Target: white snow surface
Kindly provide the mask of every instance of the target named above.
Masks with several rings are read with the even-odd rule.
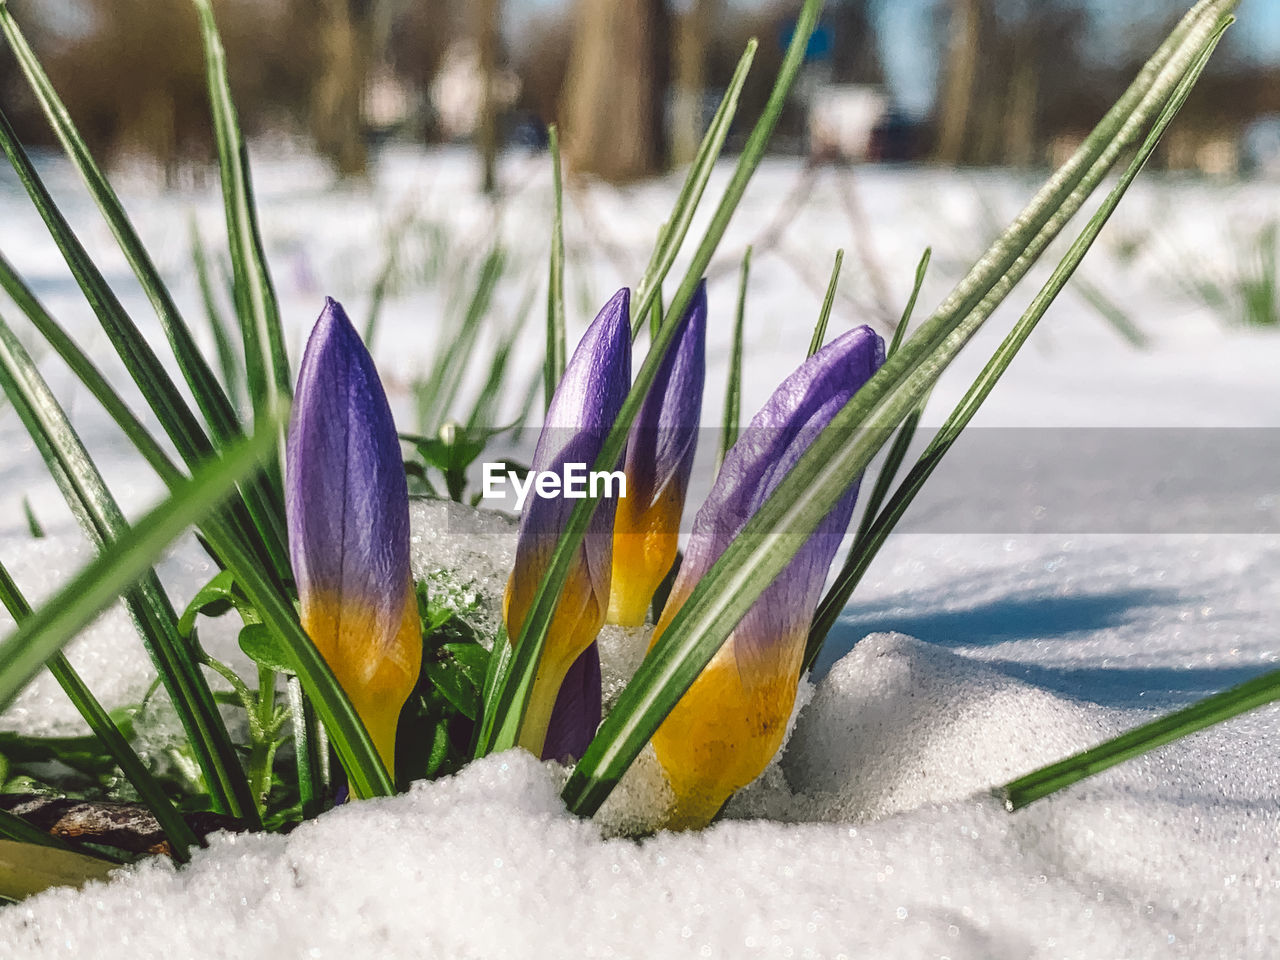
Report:
[[[1224,463],[1220,487],[1177,499],[1157,482],[1142,497],[1154,532],[926,526],[890,539],[834,630],[780,757],[710,830],[633,840],[609,837],[652,793],[636,782],[593,823],[570,817],[556,796],[565,771],[510,751],[392,799],[348,804],[284,836],[219,835],[183,869],[155,860],[78,891],[57,889],[0,911],[0,957],[219,958],[830,957],[1041,958],[1274,957],[1280,950],[1280,709],[1269,706],[1130,762],[1012,815],[990,789],[1155,715],[1273,668],[1280,655],[1280,539],[1275,485],[1236,496],[1235,469]],[[1084,268],[1152,338],[1149,350],[1134,350],[1068,290],[978,416],[985,427],[1280,427],[1280,334],[1231,327],[1176,293],[1172,271],[1193,262],[1230,270],[1228,226],[1280,217],[1276,184],[1148,180],[1135,187]],[[851,248],[831,332],[878,316],[860,242],[882,264],[892,304],[903,302],[919,250],[932,242],[935,264],[921,306],[934,305],[989,236],[984,209],[1007,219],[1036,185],[1021,177],[875,168],[823,173],[778,243],[756,255],[748,311],[744,415],[803,357],[833,247]],[[381,265],[383,233],[411,208],[451,226],[461,247],[501,230],[516,265],[499,289],[497,310],[511,312],[542,270],[549,191],[543,159],[511,159],[504,171],[512,191],[498,215],[472,194],[476,173],[467,154],[391,151],[369,187],[333,189],[313,162],[270,155],[257,164],[264,228],[295,348],[328,292],[357,312]],[[624,191],[591,187],[567,205],[571,336],[615,287],[634,278],[679,183],[671,178]],[[0,558],[35,601],[90,558],[11,410],[0,406]],[[514,547],[514,524],[438,505],[414,506],[416,574],[443,567],[473,587],[494,616]],[[719,422],[738,251],[761,233],[801,173],[790,161],[766,162],[713,266],[706,423]],[[33,215],[8,176],[0,176],[0,246],[117,382],[124,380]],[[191,316],[199,304],[184,254],[189,210],[212,239],[222,213],[211,189],[158,195],[139,181],[123,197]],[[444,291],[410,288],[388,302],[375,350],[403,421],[410,407],[406,382],[431,364]],[[137,701],[155,676],[122,611],[110,611],[70,649],[70,657],[108,707]],[[49,375],[131,515],[153,502],[161,488],[55,362]],[[50,182],[142,326],[162,340],[108,235],[61,165],[48,164]],[[40,676],[3,717],[2,727],[50,734],[80,730],[78,718],[51,678]],[[925,421],[939,423],[1015,314],[1003,310],[938,386]],[[213,572],[198,547],[179,544],[159,570],[179,608]],[[615,692],[645,638],[616,631],[602,639],[607,691]],[[536,311],[520,342],[520,368],[531,376],[542,359]],[[941,514],[990,491],[939,481]],[[205,644],[242,666],[226,624],[202,627]],[[51,536],[32,541],[20,517],[25,493]],[[842,199],[851,184],[869,229],[856,237]],[[1135,259],[1120,254],[1131,239],[1146,239]],[[1028,510],[1055,493],[1031,490]]]

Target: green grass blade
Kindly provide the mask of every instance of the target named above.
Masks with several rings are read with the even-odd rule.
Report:
[[[630,429],[667,349],[674,339],[679,324],[745,190],[764,153],[804,58],[804,52],[822,5],[820,0],[806,0],[767,104],[749,136],[706,232],[666,313],[666,322],[645,358],[593,469],[608,470],[619,461]],[[575,552],[600,498],[589,496],[576,505],[553,552],[514,649],[511,669],[497,693],[498,701],[492,738],[481,744],[481,753],[515,745],[549,625]],[[645,304],[635,316],[643,316]]]
[[[855,538],[855,546],[843,566],[848,570],[857,560],[857,544],[864,541],[868,531],[886,497],[909,448],[927,401],[927,394],[903,423],[888,453],[865,506]],[[917,267],[912,291],[888,348],[887,356],[892,355],[900,345],[907,329],[924,280],[932,250],[927,247]],[[834,596],[829,590],[820,607]],[[806,670],[811,660],[806,657]]]
[[[886,356],[890,356],[896,352],[904,338],[926,276],[932,253],[931,247],[926,247],[916,268],[912,290],[901,317],[894,330],[893,336],[887,350]]]
[[[291,395],[292,382],[276,294],[269,274],[258,224],[247,152],[230,89],[225,54],[209,0],[193,0],[199,15],[206,67],[206,78],[214,124],[234,278],[234,285],[245,350],[246,368],[254,413],[260,416]]]
[[[178,635],[176,614],[153,570],[126,592],[126,605],[173,701],[209,788],[216,809],[255,824],[257,816],[244,774],[211,692],[190,646]],[[90,538],[100,550],[109,552],[113,544],[128,536],[129,526],[89,455],[38,370],[6,324],[0,321],[0,384],[31,437],[72,510]]]
[[[192,259],[208,325],[213,337],[219,365],[228,396],[233,406],[244,399],[244,377],[242,353],[238,355],[231,332],[218,305],[210,272],[208,259],[198,227],[193,216],[191,224]]]
[[[1280,699],[1280,671],[1271,671],[1222,692],[1200,700],[1190,706],[1147,723],[1094,747],[1010,782],[1000,790],[1008,810],[1013,811],[1127,760],[1258,707]]]
[[[44,308],[9,262],[0,253],[0,286],[14,301],[50,345],[122,430],[129,441],[169,487],[183,476],[156,440],[142,424],[95,366]],[[288,561],[283,524],[283,503],[273,507],[268,505],[272,498],[263,474],[259,473],[246,484],[245,499],[253,508],[234,500],[227,509],[243,540],[251,545],[268,569],[288,573]],[[208,454],[195,454],[190,447],[191,456],[183,456],[189,465],[200,463]],[[147,345],[139,336],[138,349],[145,352]],[[131,343],[136,331],[122,334]],[[0,317],[0,326],[8,327]],[[165,415],[161,410],[160,417],[164,423]],[[180,453],[184,445],[177,443]]]
[[[189,858],[188,849],[199,845],[198,839],[94,695],[62,653],[56,653],[47,663],[49,670],[88,725],[114,759],[143,802],[151,811],[170,842],[175,859],[185,863]],[[7,569],[0,562],[0,600],[19,626],[31,615],[31,608]]]
[[[209,513],[234,490],[235,483],[251,472],[273,447],[275,424],[240,442],[179,486],[177,491],[139,520],[25,620],[0,645],[0,709],[6,708],[21,689],[43,668],[46,662],[57,653],[118,596],[147,574],[152,564],[176,537]]]
[[[0,809],[0,836],[21,843],[46,847],[59,850],[70,851],[72,847],[60,838],[39,829],[7,810]]]
[[[201,524],[201,530],[251,602],[264,623],[271,629],[289,652],[294,669],[309,699],[325,726],[357,796],[384,796],[394,794],[394,784],[380,759],[364,726],[321,655],[300,625],[292,603],[262,573],[259,565],[245,549],[221,517],[209,515]]]
[[[835,260],[818,319],[812,337],[807,356],[811,357],[820,350],[824,342],[844,257],[844,249],[838,249],[835,256]]]
[[[1101,180],[1114,161],[1158,112],[1218,29],[1218,11],[1227,4],[1198,6],[1191,21],[1175,30],[1176,43],[1161,48],[1159,69],[1147,69],[1088,139],[1075,160],[1068,163],[979,262],[948,299],[831,421],[694,589],[624,691],[565,786],[563,796],[570,809],[583,816],[593,813],[760,593],[777,576],[900,422],[934,383],[941,372]]]
[[[28,497],[24,496],[22,502],[24,517],[30,534],[33,539],[41,539],[45,537],[45,530],[35,514]]]
[[[719,157],[737,109],[739,99],[757,49],[757,42],[753,38],[747,45],[696,153],[671,214],[659,233],[659,238],[632,302],[633,335],[639,332],[642,323],[687,234],[714,166]],[[771,131],[777,119],[771,102],[761,119]],[[740,160],[739,170],[744,169]]]
[[[552,396],[563,374],[566,361],[566,332],[564,284],[563,193],[559,138],[557,125],[552,124],[548,127],[549,143],[553,173],[553,204],[552,234],[549,267],[546,338],[546,357],[544,367],[544,395],[545,407],[549,408]]]
[[[75,851],[53,848],[47,845],[4,840],[0,840],[0,896],[12,900],[21,900],[52,887],[81,887],[89,881],[105,881],[116,865]]]
[[[450,332],[448,348],[440,353],[428,379],[419,392],[419,415],[425,432],[434,433],[448,416],[467,367],[467,361],[472,355],[482,329],[497,285],[506,267],[506,258],[501,248],[495,246],[486,255],[481,263],[467,308],[456,328]]]
[[[154,309],[193,395],[217,441],[223,444],[241,435],[239,421],[221,385],[201,354],[171,295],[109,182],[93,159],[66,109],[6,5],[0,4],[0,25],[37,101],[65,152],[91,194]]]
[[[0,111],[0,145],[31,198],[108,336],[145,398],[188,465],[207,458],[214,448],[155,354],[126,313],[100,272],[74,234],[49,194],[4,114]]]
[[[746,296],[752,249],[749,245],[745,251],[740,269],[735,314],[735,322],[729,361],[720,445],[715,468],[717,473],[728,452],[736,442],[739,432],[743,343]]]
[[[1135,323],[1128,312],[1104,293],[1102,289],[1081,276],[1076,276],[1074,283],[1075,289],[1081,296],[1123,339],[1136,348],[1143,349],[1149,346],[1149,338]]]
[[[1206,42],[1199,56],[1190,64],[1132,161],[1052,274],[962,398],[886,506],[869,525],[864,521],[849,557],[836,580],[819,605],[811,629],[806,649],[805,669],[812,666],[829,631],[888,536],[915,497],[977,411],[1074,272],[1157,145],[1161,136],[1185,101],[1229,21],[1223,21]]]

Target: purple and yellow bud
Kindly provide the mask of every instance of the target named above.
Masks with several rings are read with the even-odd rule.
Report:
[[[608,622],[628,626],[642,626],[656,590],[670,570],[677,554],[679,528],[696,447],[705,375],[705,349],[707,306],[705,282],[700,283],[658,371],[630,432],[625,463],[626,496],[618,503],[614,527],[612,572]]]
[[[286,506],[291,562],[299,593],[301,622],[364,723],[386,767],[393,773],[396,730],[400,712],[418,679],[422,654],[422,640],[409,560],[408,495],[400,448],[390,408],[370,355],[338,302],[329,299],[312,333],[300,367],[288,437],[286,463]]]
[[[770,586],[763,592],[655,733],[651,743],[677,800],[666,825],[674,829],[705,827],[734,792],[752,781],[765,769],[781,745],[795,700],[809,626],[833,558],[850,521],[860,478],[851,478],[848,490]],[[695,518],[685,558],[651,640],[651,650],[695,586],[826,425],[884,361],[884,343],[865,325],[845,334],[814,355],[781,384],[728,453],[709,496]]]
[[[562,750],[565,743],[575,746],[594,734],[600,711],[600,678],[597,657],[593,674],[589,651],[603,624],[609,601],[615,499],[602,498],[571,566],[551,622],[519,736],[519,744],[538,757],[562,758],[565,753],[546,753],[545,749]],[[629,290],[622,289],[606,304],[581,339],[551,400],[531,465],[533,472],[565,475],[565,464],[585,464],[588,470],[595,462],[630,387]],[[576,498],[541,496],[534,485],[522,509],[515,563],[504,597],[504,618],[511,643],[518,639],[556,545],[577,502]],[[574,671],[571,695],[556,703],[572,667]],[[546,742],[553,711],[557,711],[554,744]]]

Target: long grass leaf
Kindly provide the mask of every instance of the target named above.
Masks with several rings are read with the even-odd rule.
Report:
[[[0,896],[14,900],[20,900],[50,888],[62,886],[80,887],[90,880],[105,881],[115,865],[74,851],[53,849],[46,845],[0,840]]]
[[[553,394],[563,374],[566,361],[566,332],[564,282],[563,194],[560,147],[557,125],[551,124],[548,129],[553,175],[553,209],[551,246],[549,259],[546,331],[546,354],[544,366],[544,405],[549,408]]]
[[[828,285],[808,350],[807,356],[811,357],[819,351],[823,345],[836,292],[840,273],[844,257],[844,249],[838,249],[836,253],[834,263]]]
[[[0,645],[0,710],[8,706],[20,690],[69,642],[121,593],[147,574],[151,566],[169,544],[186,529],[210,513],[234,488],[236,482],[252,471],[274,446],[275,423],[251,438],[242,440],[181,484],[177,491],[138,521],[27,618]]]
[[[1168,100],[1132,161],[1052,274],[961,399],[884,508],[860,531],[849,557],[833,585],[821,601],[812,624],[806,650],[805,668],[812,666],[829,631],[877,553],[914,498],[983,403],[1058,294],[1072,277],[1084,256],[1157,145],[1162,134],[1182,106],[1227,24],[1223,22],[1207,41],[1199,57],[1193,61]],[[917,421],[919,410],[913,412]]]
[[[193,264],[208,326],[213,337],[219,365],[228,396],[233,406],[245,398],[242,350],[238,353],[229,328],[218,305],[206,250],[194,216],[190,226]]]
[[[230,88],[224,51],[209,0],[192,0],[199,14],[206,67],[206,79],[214,125],[234,279],[234,287],[245,347],[246,369],[255,413],[260,416],[291,394],[291,376],[275,291],[267,265],[257,218],[248,155]]]
[[[747,45],[696,153],[670,216],[661,229],[658,240],[632,302],[633,335],[639,332],[642,322],[674,261],[691,225],[695,213],[728,134],[757,48],[757,41],[752,39]],[[770,131],[777,119],[770,104],[760,120],[767,121]],[[738,169],[743,170],[740,160]]]
[[[126,604],[174,704],[208,785],[216,809],[256,824],[256,809],[228,733],[192,649],[179,637],[176,614],[153,570],[126,592]],[[105,551],[128,534],[129,525],[67,417],[26,352],[6,324],[0,321],[0,385],[10,400],[72,510],[93,543]]]
[[[619,461],[631,426],[667,349],[675,337],[679,324],[747,186],[764,153],[804,57],[804,52],[822,5],[820,0],[806,0],[771,94],[760,117],[749,136],[720,201],[667,312],[663,327],[645,357],[593,469],[606,470]],[[515,646],[511,669],[497,693],[499,699],[492,739],[481,745],[482,752],[515,744],[549,626],[571,562],[600,498],[590,495],[576,505],[553,552]],[[647,305],[641,305],[636,316],[642,316]]]
[[[93,158],[7,5],[0,5],[0,25],[36,100],[68,157],[93,197],[126,259],[153,307],[194,397],[217,441],[224,444],[240,435],[239,421],[220,383],[200,352],[171,295],[112,187]]]
[[[728,452],[736,442],[739,432],[744,325],[747,288],[752,250],[749,245],[745,250],[740,269],[735,314],[735,320],[729,361],[720,444],[715,469],[717,473]]]
[[[1007,808],[1013,811],[1127,760],[1256,708],[1280,699],[1280,671],[1271,671],[1227,690],[1200,700],[1190,706],[1151,721],[1099,745],[1021,777],[1007,784],[1000,790]]]
[[[1077,156],[1056,175],[936,312],[834,417],[691,593],[619,699],[564,788],[563,795],[571,810],[584,815],[594,812],[676,702],[682,696],[762,590],[776,577],[900,422],[1088,196],[1120,154],[1163,107],[1189,67],[1215,35],[1221,10],[1232,5],[1228,2],[1201,5],[1175,32],[1175,41],[1160,48],[1157,68],[1148,68],[1083,145]]]
[[[122,430],[129,441],[166,484],[170,485],[182,476],[162,448],[92,362],[47,311],[8,261],[0,253],[0,286],[14,301],[43,337]],[[252,507],[235,498],[226,508],[241,538],[252,547],[277,579],[289,573],[282,519],[284,505],[269,506],[272,497],[260,472],[245,484],[245,499]],[[200,452],[198,438],[193,438],[191,444],[175,443],[187,466],[198,464],[208,456],[208,451]],[[121,335],[127,343],[134,343],[143,356],[149,348],[136,330],[128,330],[128,318],[107,313],[119,322]],[[163,425],[168,415],[165,408],[155,409]],[[169,431],[170,438],[182,435]],[[170,420],[175,431],[181,427]]]
[[[173,805],[159,784],[120,731],[114,722],[63,653],[59,652],[49,659],[47,667],[103,746],[114,759],[124,775],[153,814],[169,841],[174,857],[181,863],[189,859],[188,849],[199,845],[199,841]],[[31,615],[31,608],[7,569],[0,562],[0,601],[19,626]]]

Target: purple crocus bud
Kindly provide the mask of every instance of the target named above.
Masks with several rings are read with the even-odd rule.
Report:
[[[640,409],[629,436],[625,467],[628,494],[618,503],[614,527],[612,575],[608,622],[629,626],[642,625],[655,592],[676,558],[679,527],[696,448],[704,385],[707,304],[704,280],[698,287]]]
[[[393,773],[396,729],[400,712],[419,677],[422,641],[409,561],[408,493],[399,444],[390,408],[371,357],[340,305],[329,297],[308,342],[300,368],[288,438],[286,464],[286,507],[291,560],[299,594],[301,623],[335,675],[365,725],[386,767]]]
[[[519,736],[519,743],[536,756],[563,759],[590,739],[600,718],[600,684],[598,656],[593,674],[590,655],[583,659],[603,625],[609,597],[612,548],[611,537],[616,499],[604,494],[575,557],[553,616]],[[579,472],[591,470],[630,387],[629,291],[623,288],[603,307],[580,341],[551,400],[533,458],[531,478],[552,474],[568,479],[570,465]],[[511,642],[519,637],[550,558],[577,500],[567,489],[544,493],[536,482],[531,485],[521,515],[515,563],[504,597],[504,617]],[[546,739],[554,707],[572,666],[572,697],[567,692],[556,720],[556,741],[547,753]]]
[[[850,521],[861,477],[851,477],[848,490],[789,563],[758,599],[652,737],[655,752],[677,798],[667,825],[675,829],[707,825],[733,792],[758,777],[778,750],[794,703],[808,630],[830,565]],[[864,325],[843,335],[811,357],[779,386],[727,455],[709,497],[696,515],[684,560],[653,636],[651,650],[699,581],[822,430],[884,361],[884,342],[874,331]]]

